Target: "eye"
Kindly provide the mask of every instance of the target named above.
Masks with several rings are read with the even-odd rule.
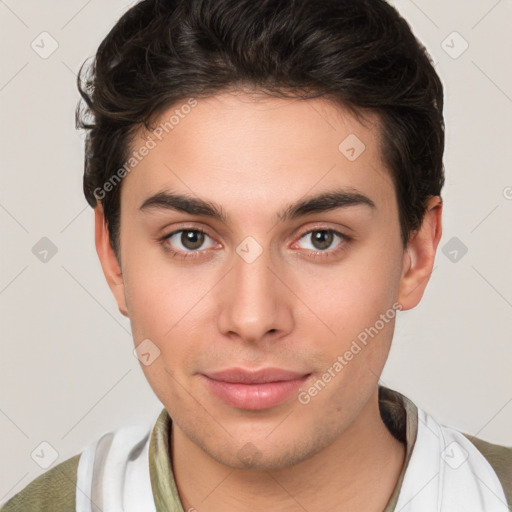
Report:
[[[190,257],[195,255],[201,249],[210,249],[214,244],[207,245],[207,247],[203,247],[206,238],[211,239],[205,231],[194,228],[183,228],[185,229],[178,230],[164,236],[159,240],[166,250],[172,254],[181,257]]]
[[[352,238],[336,230],[325,228],[318,228],[316,229],[310,230],[303,234],[300,239],[311,240],[310,247],[305,247],[310,250],[317,251],[311,256],[316,257],[326,257],[330,255],[336,254],[344,249],[346,245]],[[339,241],[335,248],[331,250],[327,250],[332,246],[337,238]]]

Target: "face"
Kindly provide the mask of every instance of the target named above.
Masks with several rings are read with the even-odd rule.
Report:
[[[198,101],[191,109],[174,106],[156,124],[167,121],[176,109],[181,110],[169,132],[141,133],[131,146],[134,151],[153,140],[151,148],[122,183],[120,241],[123,279],[113,289],[121,309],[129,316],[136,346],[142,343],[150,363],[141,365],[147,379],[173,420],[174,427],[218,462],[235,467],[281,468],[297,463],[322,450],[357,422],[374,393],[390,347],[395,318],[410,259],[401,244],[397,202],[390,175],[380,158],[377,119],[368,115],[364,126],[345,110],[324,99],[278,99],[226,93]],[[268,368],[285,372],[253,373]],[[218,373],[235,369],[231,375]]]

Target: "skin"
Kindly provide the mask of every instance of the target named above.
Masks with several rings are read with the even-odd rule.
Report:
[[[393,319],[305,406],[294,395],[277,406],[256,412],[227,405],[209,391],[199,373],[238,366],[251,369],[273,366],[312,374],[302,389],[307,389],[348,349],[357,335],[398,302],[403,311],[417,306],[429,281],[441,232],[442,199],[432,196],[421,228],[413,234],[405,251],[401,244],[397,202],[390,175],[380,158],[378,117],[369,113],[364,126],[347,111],[322,98],[306,100],[273,98],[227,92],[199,101],[197,105],[124,179],[121,192],[120,266],[112,250],[101,206],[96,207],[96,248],[108,283],[122,313],[130,318],[135,345],[148,337],[161,353],[149,366],[141,366],[150,385],[173,419],[170,456],[183,508],[201,512],[233,510],[299,511],[382,511],[391,496],[404,461],[404,446],[391,435],[379,416],[378,381],[390,349],[394,327]],[[355,189],[373,200],[375,209],[361,205],[308,215],[291,221],[277,222],[275,215],[293,201],[340,187]],[[142,211],[138,209],[147,197],[165,189],[218,203],[229,217],[227,222],[165,209]],[[203,245],[185,246],[179,234],[163,243],[175,250],[196,255],[187,259],[169,255],[157,238],[184,228],[206,230]],[[367,147],[355,161],[349,161],[337,148],[349,134],[355,134]],[[256,239],[263,253],[249,264],[235,250],[248,235]],[[322,249],[307,231],[333,229],[353,237],[351,242],[336,237]],[[240,449],[252,450],[252,463],[241,460]],[[148,139],[143,131],[131,146],[136,149]],[[161,116],[168,119],[175,106]]]

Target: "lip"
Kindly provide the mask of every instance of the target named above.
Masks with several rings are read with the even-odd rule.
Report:
[[[257,370],[248,370],[241,368],[232,368],[214,372],[205,372],[205,374],[209,379],[230,383],[253,384],[264,384],[274,382],[295,380],[304,377],[306,373],[277,368],[270,367]]]
[[[309,373],[298,372],[277,368],[266,368],[254,371],[247,370],[240,368],[232,368],[225,370],[200,374],[210,391],[226,403],[237,408],[249,410],[261,410],[277,406],[298,391],[311,374]]]

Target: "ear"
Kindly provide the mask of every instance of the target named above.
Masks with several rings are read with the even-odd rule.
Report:
[[[101,202],[95,208],[95,241],[96,249],[105,277],[118,305],[119,310],[125,317],[129,316],[127,311],[123,278],[121,269],[118,261],[110,243],[110,238]]]
[[[427,202],[427,209],[421,226],[411,237],[404,254],[398,301],[402,306],[402,310],[412,309],[420,302],[431,275],[438,244],[442,234],[442,199],[438,196],[431,196]]]

